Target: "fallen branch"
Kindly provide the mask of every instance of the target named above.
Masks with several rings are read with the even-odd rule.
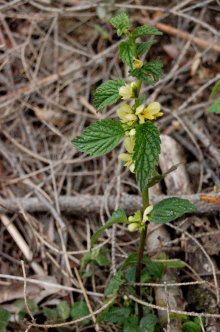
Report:
[[[173,36],[177,36],[185,40],[189,40],[191,37],[190,33],[180,30],[166,24],[162,23],[156,23],[156,27],[160,30],[168,34]],[[193,36],[192,41],[200,47],[204,49],[210,48],[210,49],[219,53],[220,53],[220,45],[212,43],[210,40],[205,40],[198,37],[194,37]]]
[[[81,195],[76,196],[59,196],[59,204],[61,211],[64,211],[68,213],[82,214],[87,214],[96,212],[98,213],[103,205],[106,199],[105,197],[100,195],[93,196]],[[24,198],[4,199],[0,198],[0,213],[15,212],[19,212],[21,206],[25,211],[34,212],[44,212],[49,211],[49,208],[37,198]],[[220,211],[220,206],[217,204],[208,203],[201,200],[202,194],[194,194],[190,195],[175,195],[175,197],[179,197],[190,200],[194,204],[196,205],[197,209],[196,213],[212,213]],[[134,195],[123,194],[118,205],[129,213],[141,208],[141,200],[138,196]],[[160,195],[156,196],[151,196],[151,203],[154,204],[163,199],[173,197],[173,196]],[[114,210],[116,198],[114,195],[108,197],[108,205],[110,210]],[[220,193],[216,194],[209,194],[209,197],[218,198],[220,197]]]
[[[181,30],[173,27],[167,24],[162,23],[158,21],[155,25],[159,30],[168,34],[172,36],[176,36],[185,40],[190,40],[196,44],[200,47],[204,49],[208,49],[209,48],[214,51],[220,53],[220,45],[213,42],[209,40],[205,40],[201,38],[197,37],[192,37],[190,33]],[[149,24],[149,20],[148,16],[143,17],[145,18],[140,18],[139,21],[143,24]],[[153,19],[155,19],[161,16],[163,12],[159,11],[158,11],[153,15]]]

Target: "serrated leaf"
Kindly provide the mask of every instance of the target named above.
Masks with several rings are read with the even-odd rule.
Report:
[[[158,223],[165,223],[170,222],[182,216],[183,214],[188,213],[195,211],[196,207],[189,201],[181,198],[173,197],[174,198],[169,198],[165,199],[154,205],[154,207],[149,217],[149,221],[151,222]]]
[[[124,324],[123,328],[123,332],[140,332],[140,329],[138,325],[138,317],[136,316],[130,316],[132,317],[128,317],[128,318]]]
[[[217,81],[212,89],[210,96],[211,97],[215,97],[216,95],[220,90],[220,80],[218,81]]]
[[[70,314],[70,307],[66,301],[62,301],[57,305],[57,309],[59,317],[63,319],[63,320],[67,320],[69,318]]]
[[[140,324],[140,328],[141,332],[154,332],[155,330],[155,328],[158,322],[158,317],[153,314],[150,313],[148,314],[141,319]]]
[[[119,36],[123,34],[129,27],[129,20],[128,16],[124,13],[122,13],[118,15],[110,20],[111,25],[117,29],[117,33]]]
[[[106,289],[105,290],[105,295],[116,295],[121,285],[123,285],[126,281],[124,277],[124,272],[122,271],[118,271],[111,279]]]
[[[127,320],[131,311],[132,310],[128,307],[121,308],[117,307],[111,307],[109,310],[100,314],[99,315],[97,321],[100,322],[104,321],[107,322],[112,323],[116,323],[119,325],[123,325]]]
[[[135,48],[134,44],[129,41],[124,41],[119,44],[119,56],[121,60],[132,68],[133,64],[133,58],[135,54]]]
[[[208,112],[219,114],[220,114],[220,97],[216,99],[212,105],[208,108]]]
[[[143,70],[145,71],[153,76],[154,81],[158,81],[162,75],[163,74],[162,69],[163,65],[160,59],[158,57],[156,60],[149,62],[145,64],[144,63]]]
[[[136,28],[132,31],[132,37],[135,38],[141,37],[147,35],[163,35],[163,33],[156,28],[151,26],[140,26]]]
[[[4,332],[6,328],[10,318],[10,312],[5,309],[2,307],[0,307],[0,332]]]
[[[138,55],[141,55],[148,51],[151,47],[153,45],[158,42],[155,40],[151,40],[153,41],[138,43],[136,44],[137,50]]]
[[[150,84],[152,84],[159,80],[163,73],[162,71],[162,67],[163,65],[159,58],[154,61],[149,62],[143,65],[143,67],[139,69],[138,68],[129,70],[129,75],[137,78],[146,82]]]
[[[125,81],[121,79],[116,79],[114,80],[110,80],[100,85],[96,90],[94,94],[94,104],[97,110],[100,110],[109,105],[111,105],[119,100],[121,97],[119,94],[119,88],[125,85]]]
[[[135,170],[137,181],[141,191],[143,192],[148,182],[157,163],[159,158],[160,148],[160,134],[156,126],[152,122],[148,121],[143,124],[139,125],[136,130],[136,138],[135,142],[133,159],[135,163]]]
[[[127,217],[124,210],[123,209],[119,209],[115,211],[114,211],[112,215],[108,220],[105,225],[104,225],[96,231],[93,235],[91,239],[91,246],[95,246],[94,245],[97,241],[100,236],[103,232],[114,224],[119,223],[127,223]]]
[[[71,308],[70,313],[71,317],[75,320],[76,319],[81,318],[88,315],[89,313],[89,311],[87,305],[85,301],[78,301],[80,302],[75,302],[73,306]],[[85,325],[89,323],[90,319],[86,319],[81,322],[80,323],[80,324]]]
[[[78,136],[71,141],[74,146],[80,151],[95,156],[100,156],[105,154],[109,152],[116,147],[120,140],[124,134],[124,130],[120,123],[116,121],[109,119],[101,120],[94,123],[88,127],[84,130],[81,136]]]

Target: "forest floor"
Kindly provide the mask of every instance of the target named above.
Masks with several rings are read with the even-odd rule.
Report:
[[[103,234],[98,245],[111,263],[106,266],[94,266],[87,278],[79,273],[80,259],[89,252],[91,235],[104,223],[115,208],[122,207],[129,213],[140,207],[139,192],[132,174],[119,163],[117,157],[121,147],[103,157],[89,157],[76,151],[69,140],[81,133],[84,128],[98,119],[115,118],[117,106],[109,107],[101,113],[97,113],[93,105],[92,94],[98,85],[106,80],[120,77],[130,81],[127,69],[118,58],[117,48],[119,40],[108,20],[122,9],[128,14],[133,25],[148,24],[155,26],[165,34],[156,38],[158,42],[147,55],[147,59],[160,57],[164,65],[164,77],[153,87],[144,87],[150,101],[159,101],[165,115],[156,122],[162,133],[162,152],[160,160],[160,170],[164,172],[174,164],[183,163],[178,169],[169,175],[155,191],[151,193],[152,202],[156,202],[159,196],[172,196],[187,197],[197,205],[197,213],[154,231],[150,231],[146,252],[152,257],[165,252],[167,257],[183,261],[185,265],[166,280],[178,282],[174,295],[168,294],[174,302],[170,303],[171,309],[207,314],[205,323],[201,324],[201,331],[219,332],[220,328],[219,286],[220,282],[220,225],[219,221],[220,209],[220,116],[206,111],[213,101],[210,97],[211,90],[220,77],[220,47],[219,40],[220,18],[220,0],[151,1],[137,0],[130,1],[30,0],[0,0],[0,7],[0,185],[0,309],[4,308],[11,314],[6,331],[25,331],[28,325],[22,318],[44,323],[49,316],[48,311],[64,301],[70,306],[76,301],[85,300],[91,314],[103,306],[105,287],[125,256],[137,249],[139,233],[128,233],[125,227],[119,226]],[[69,331],[98,331],[97,326],[91,322],[90,327],[78,324],[68,326]],[[32,318],[26,313],[24,298],[30,300]],[[105,331],[120,331],[111,323],[100,327]],[[41,331],[33,326],[28,331]],[[164,331],[176,332],[165,326]]]

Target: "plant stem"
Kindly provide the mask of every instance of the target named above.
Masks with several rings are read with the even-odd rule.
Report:
[[[141,280],[142,262],[144,251],[145,244],[146,240],[147,230],[147,224],[145,224],[145,226],[143,230],[141,231],[140,238],[138,253],[137,263],[136,268],[136,283],[139,283]],[[142,194],[142,198],[143,210],[144,211],[149,204],[149,195],[148,188],[146,188]],[[138,304],[138,313],[139,321],[143,316],[143,308],[141,304]],[[136,286],[136,293],[139,298],[141,294],[141,290],[140,286]]]

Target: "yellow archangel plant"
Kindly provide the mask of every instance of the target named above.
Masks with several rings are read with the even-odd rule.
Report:
[[[149,188],[164,178],[165,174],[158,174],[157,167],[160,150],[160,133],[154,121],[163,115],[160,103],[156,101],[147,103],[148,96],[141,94],[142,83],[152,85],[159,80],[162,75],[162,64],[159,58],[149,61],[145,61],[147,53],[157,40],[143,41],[139,39],[144,37],[163,34],[153,26],[139,26],[133,29],[130,26],[128,18],[124,12],[111,19],[111,23],[117,30],[118,37],[122,35],[128,38],[119,44],[119,59],[129,67],[128,75],[135,80],[127,84],[123,79],[110,80],[101,84],[94,93],[94,105],[98,111],[115,103],[121,101],[117,110],[119,120],[109,119],[100,120],[87,127],[81,135],[72,140],[73,145],[79,150],[93,156],[100,156],[108,153],[116,147],[123,138],[125,152],[118,155],[119,160],[134,174],[142,196],[142,209],[134,212],[132,216],[126,216],[125,210],[121,208],[113,212],[111,216],[104,225],[93,234],[91,241],[92,248],[103,232],[114,224],[126,224],[129,232],[140,231],[140,243],[136,253],[130,260],[135,266],[135,282],[140,282],[144,264],[150,269],[150,264],[157,264],[144,257],[144,249],[148,223],[164,223],[171,222],[185,213],[194,212],[195,206],[188,201],[177,197],[164,199],[153,206],[149,204]],[[110,282],[109,287],[106,291],[106,295],[115,295],[126,280],[125,276],[126,268],[129,264],[129,257],[126,262],[113,278],[114,288]],[[139,305],[138,310],[139,323],[143,315],[143,308]],[[141,297],[140,287],[136,287],[136,296]]]

